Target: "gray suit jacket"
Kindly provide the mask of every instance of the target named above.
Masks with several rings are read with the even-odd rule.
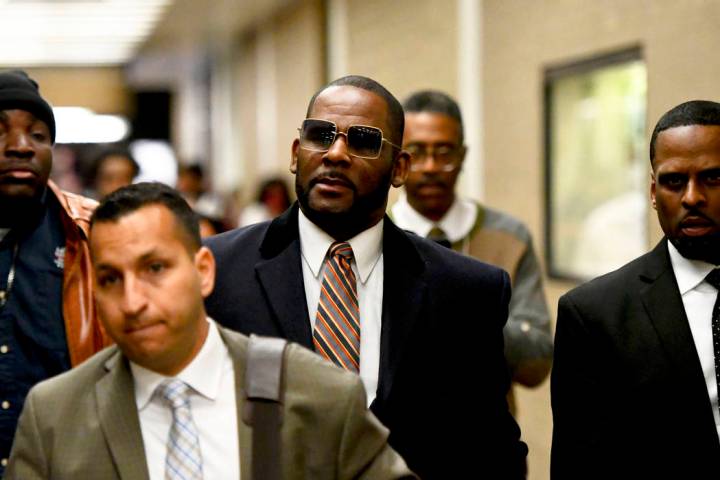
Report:
[[[81,478],[147,480],[148,475],[132,377],[128,361],[113,345],[99,353],[77,368],[39,384],[31,390],[21,416],[5,479],[75,479]],[[388,432],[365,407],[365,394],[359,377],[334,367],[316,355],[297,345],[290,345],[286,351],[285,392],[282,435],[283,451],[282,463],[284,479],[345,479],[356,478],[379,479],[402,478],[410,474],[403,460],[387,444]],[[236,382],[241,475],[245,480],[250,478],[251,445],[252,431],[242,421],[244,374],[248,340],[242,335],[220,328],[221,335],[234,361]]]

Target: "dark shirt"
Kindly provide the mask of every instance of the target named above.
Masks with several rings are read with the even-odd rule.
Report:
[[[12,229],[0,243],[0,289],[6,290],[15,244],[19,245],[15,266],[15,278],[11,289],[7,294],[7,303],[0,310],[0,461],[0,474],[4,473],[4,465],[9,455],[18,419],[29,389],[36,383],[69,369],[70,365],[62,309],[63,265],[65,242],[60,215],[61,207],[53,195],[46,195],[45,208],[23,229]]]

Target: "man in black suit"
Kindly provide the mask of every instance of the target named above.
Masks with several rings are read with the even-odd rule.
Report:
[[[665,237],[654,250],[616,271],[579,287],[560,298],[555,344],[555,355],[551,386],[554,423],[551,470],[552,479],[689,478],[715,477],[720,456],[720,419],[716,363],[720,358],[720,307],[715,306],[718,284],[706,276],[720,264],[720,104],[706,101],[690,101],[673,108],[662,117],[653,131],[650,147],[652,171],[651,198]]]
[[[401,187],[407,174],[409,154],[400,148],[404,124],[402,105],[382,86],[366,77],[350,76],[336,80],[320,90],[310,101],[307,115],[292,146],[291,170],[296,176],[297,203],[276,220],[237,230],[210,239],[207,243],[217,258],[217,287],[206,303],[209,315],[224,325],[242,332],[284,337],[317,351],[340,366],[358,372],[365,384],[372,412],[391,430],[389,441],[421,478],[469,478],[485,471],[497,472],[494,478],[522,478],[526,446],[518,440],[520,432],[508,410],[505,395],[510,384],[503,356],[502,329],[507,317],[510,292],[508,274],[398,229],[384,214],[390,185]],[[339,260],[328,252],[335,243],[352,257]],[[340,313],[343,321],[333,320]]]

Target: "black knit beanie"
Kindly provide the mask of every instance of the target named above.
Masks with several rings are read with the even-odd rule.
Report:
[[[36,118],[46,123],[49,129],[52,142],[55,143],[56,126],[53,111],[51,107],[39,94],[38,84],[28,76],[26,72],[20,70],[0,71],[0,110],[19,109],[32,113]]]

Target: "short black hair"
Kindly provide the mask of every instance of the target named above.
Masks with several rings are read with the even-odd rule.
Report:
[[[96,157],[93,165],[92,178],[96,179],[102,165],[109,157],[121,157],[126,158],[133,171],[133,178],[138,176],[141,168],[131,153],[128,147],[121,145],[104,146],[99,152]]]
[[[343,86],[350,86],[362,89],[373,93],[379,96],[385,101],[388,111],[388,125],[392,132],[384,132],[392,143],[396,145],[401,145],[404,126],[404,112],[402,106],[395,96],[391,93],[382,85],[378,82],[370,78],[358,75],[350,75],[342,77],[331,82],[324,86],[313,95],[309,103],[306,115],[306,119],[310,117],[316,98],[323,92],[330,87]]]
[[[677,105],[663,115],[655,126],[651,136],[649,151],[651,164],[654,162],[657,137],[660,133],[666,130],[677,127],[695,125],[720,126],[720,103],[704,100],[693,100]]]
[[[437,113],[449,116],[457,122],[459,126],[459,139],[461,146],[464,142],[464,130],[462,117],[460,109],[456,101],[448,95],[440,91],[434,90],[424,90],[411,94],[403,103],[403,107],[406,113],[419,113],[424,112]]]
[[[187,244],[191,252],[197,251],[202,246],[199,228],[198,217],[182,196],[174,189],[164,184],[156,182],[143,182],[123,187],[111,193],[103,199],[92,215],[90,222],[90,230],[98,222],[116,222],[122,217],[132,213],[143,207],[151,205],[163,205],[174,215],[178,225],[186,236]]]

